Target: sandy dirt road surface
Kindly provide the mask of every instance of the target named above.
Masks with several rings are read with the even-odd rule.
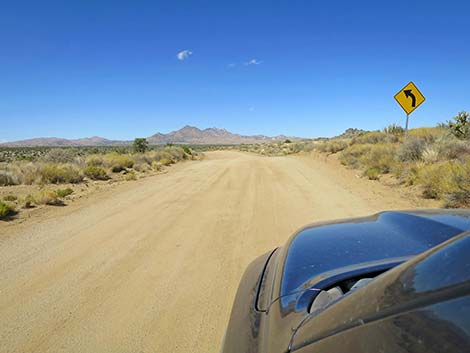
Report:
[[[238,283],[247,264],[257,256],[283,243],[298,228],[312,221],[364,215],[387,209],[412,208],[420,205],[415,201],[409,201],[387,187],[355,177],[354,172],[336,168],[320,160],[307,156],[295,156],[271,158],[233,152],[211,152],[204,161],[187,162],[172,168],[169,173],[125,184],[104,195],[96,196],[38,218],[15,225],[1,225],[0,234],[0,352],[79,352],[83,353],[218,352]]]

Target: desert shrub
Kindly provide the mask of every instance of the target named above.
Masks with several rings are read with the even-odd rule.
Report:
[[[111,169],[113,173],[117,173],[127,169],[128,168],[132,168],[134,164],[134,161],[127,155],[119,154],[115,153],[111,153],[106,155],[105,156],[105,165],[107,165]]]
[[[419,184],[420,174],[420,170],[426,163],[419,161],[417,162],[403,162],[397,163],[394,167],[392,171],[397,179],[398,177],[399,182],[408,186]]]
[[[448,124],[449,129],[453,135],[460,139],[470,139],[470,114],[464,111],[460,112],[458,115],[454,117],[454,121],[450,121]]]
[[[339,140],[331,142],[327,148],[327,152],[331,153],[335,153],[339,152],[343,150],[349,146],[349,144],[347,141],[343,140]]]
[[[142,153],[134,154],[132,157],[134,164],[133,168],[136,168],[136,165],[141,164],[146,164],[150,165],[152,163],[153,157],[154,152],[150,152],[146,153]]]
[[[444,134],[437,139],[434,144],[438,150],[440,159],[464,159],[470,155],[470,144],[466,141],[460,140],[451,134]]]
[[[327,143],[325,142],[320,142],[315,145],[315,149],[320,152],[326,152],[327,148]]]
[[[124,175],[124,179],[127,181],[136,180],[137,178],[136,174],[133,172],[129,172]]]
[[[470,208],[470,190],[468,189],[460,189],[462,190],[458,190],[450,192],[446,195],[445,200],[444,206],[447,208]]]
[[[470,206],[470,159],[465,162],[455,162],[447,161],[435,164],[425,166],[420,172],[421,183],[423,184],[424,189],[423,193],[425,197],[441,199],[445,199],[447,207],[466,207]]]
[[[34,200],[36,204],[43,205],[58,205],[62,204],[59,198],[59,197],[55,191],[48,189],[44,189],[37,192],[34,196]]]
[[[446,207],[470,207],[470,157],[464,162],[459,162],[455,163],[455,166],[450,177],[451,188],[447,190],[444,198]]]
[[[379,179],[379,175],[380,173],[378,169],[374,168],[370,168],[364,171],[364,176],[365,176],[370,180],[377,180]]]
[[[314,149],[314,145],[313,142],[307,141],[309,142],[305,142],[300,145],[300,151],[309,152],[310,152]]]
[[[12,216],[16,213],[15,208],[13,205],[0,201],[0,219],[6,219]]]
[[[394,135],[382,132],[376,131],[372,131],[374,132],[368,132],[355,137],[352,140],[352,144],[367,144],[388,143],[398,142],[398,137]]]
[[[405,184],[409,186],[418,184],[419,183],[420,173],[420,167],[417,165],[412,165],[412,166],[406,169],[402,176],[402,180],[403,180]]]
[[[175,163],[172,159],[166,158],[162,158],[164,159],[160,159],[159,162],[161,164],[167,166],[172,164]]]
[[[316,145],[316,149],[321,152],[332,153],[336,153],[342,151],[348,147],[349,145],[348,141],[341,139],[333,139],[328,141],[322,142]]]
[[[20,181],[17,175],[16,176],[13,172],[6,170],[0,170],[0,186],[3,186],[16,185],[20,183]]]
[[[360,160],[365,154],[371,150],[372,146],[371,144],[364,144],[360,145],[354,145],[350,146],[341,152],[339,159],[342,164],[355,168],[357,168],[361,166]]]
[[[150,169],[149,164],[145,163],[135,163],[134,166],[134,168],[136,171],[145,173],[146,172]]]
[[[3,200],[5,201],[9,201],[11,202],[19,200],[17,199],[19,198],[15,195],[10,195],[12,194],[8,195],[7,195],[3,197]]]
[[[423,186],[423,195],[428,198],[442,199],[447,193],[454,191],[455,187],[452,179],[457,167],[456,163],[446,161],[440,163],[425,165],[419,171],[419,181]]]
[[[57,184],[62,183],[78,183],[82,181],[83,177],[77,167],[67,164],[60,165],[53,163],[48,163],[42,167],[40,171],[42,179],[42,182],[49,183]]]
[[[73,189],[69,188],[64,188],[66,189],[58,189],[56,192],[58,197],[63,198],[70,195],[74,192]]]
[[[42,177],[41,172],[42,164],[29,162],[29,163],[21,165],[22,180],[24,184],[30,185],[34,184],[38,184],[42,182]]]
[[[106,172],[103,168],[97,166],[89,165],[83,170],[83,174],[87,177],[93,180],[105,180],[109,179],[109,177]]]
[[[372,145],[369,151],[365,153],[361,160],[362,164],[368,169],[374,169],[381,173],[389,173],[392,169],[396,163],[395,158],[396,150],[396,146],[392,144],[388,143],[381,143],[379,144]]]
[[[159,171],[163,168],[163,164],[159,162],[153,161],[155,162],[152,162],[151,166],[153,170],[158,171]]]
[[[423,138],[412,136],[408,136],[399,148],[397,152],[397,156],[400,161],[413,161],[420,160],[422,156],[423,151],[425,147],[425,142]]]
[[[187,158],[187,156],[182,148],[178,147],[175,147],[171,148],[167,148],[166,151],[171,157],[169,158],[175,161],[177,161],[182,160]]]
[[[439,159],[439,150],[434,146],[429,146],[425,147],[422,153],[422,160],[427,163],[434,163],[438,161]]]
[[[42,160],[46,162],[59,163],[68,163],[73,161],[75,156],[75,153],[69,149],[57,148],[53,148],[48,151],[45,154],[42,158]]]
[[[32,195],[29,194],[23,198],[20,203],[22,208],[33,208],[36,201]]]
[[[404,128],[399,125],[395,124],[392,124],[383,129],[383,131],[384,133],[393,135],[397,136],[401,136],[403,135],[405,131]]]
[[[397,163],[395,159],[397,146],[391,143],[379,143],[377,144],[358,144],[350,146],[341,153],[339,159],[342,164],[355,168],[365,168],[366,171],[370,169],[377,170],[378,173],[390,173]]]
[[[441,127],[424,127],[420,128],[417,128],[409,130],[408,135],[421,140],[427,143],[432,143],[437,139],[444,134],[445,134],[445,129]]]
[[[87,166],[96,166],[96,167],[105,165],[104,164],[104,161],[103,156],[99,155],[89,155],[91,156],[87,156],[86,161]]]
[[[190,147],[186,146],[182,146],[181,148],[183,149],[184,153],[185,153],[190,156],[194,155],[193,154],[193,152]],[[285,140],[287,141],[289,140]],[[289,142],[285,142],[287,143]]]

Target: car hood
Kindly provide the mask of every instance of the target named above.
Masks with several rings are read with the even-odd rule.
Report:
[[[367,273],[382,273],[414,257],[459,234],[470,230],[470,210],[425,210],[423,211],[389,211],[367,217],[312,224],[303,228],[293,235],[286,244],[275,252],[268,263],[260,287],[259,298],[260,308],[268,313],[266,320],[270,338],[262,341],[265,346],[262,352],[276,352],[291,339],[292,329],[309,316],[308,308],[318,293],[340,281]]]
[[[327,279],[341,273],[352,271],[358,266],[366,265],[379,271],[383,268],[392,267],[443,242],[460,233],[470,230],[470,212],[466,210],[433,210],[425,211],[384,212],[369,217],[344,220],[325,223],[319,223],[305,227],[292,236],[289,241],[283,249],[284,255],[282,274],[280,279],[278,297],[284,297],[313,288],[322,289],[329,284]]]

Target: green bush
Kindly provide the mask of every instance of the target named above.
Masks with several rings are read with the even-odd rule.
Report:
[[[187,146],[182,146],[183,151],[187,154],[190,155],[192,155],[192,153],[191,149]],[[287,139],[286,141],[288,141]]]
[[[80,173],[77,167],[65,164],[66,165],[61,165],[53,163],[49,163],[44,165],[40,171],[40,174],[42,178],[42,182],[47,183],[57,184],[62,183],[78,183],[82,181],[83,177]]]
[[[128,168],[132,168],[134,164],[134,162],[128,155],[124,155],[115,153],[113,153],[105,155],[105,164],[109,167],[110,167],[113,173],[118,173]]]
[[[91,165],[88,165],[83,171],[84,175],[89,178],[93,180],[105,180],[109,179],[109,177],[106,172],[103,168]]]
[[[12,216],[16,213],[15,208],[13,205],[3,202],[0,201],[0,219],[7,219]]]
[[[147,151],[149,147],[148,146],[148,141],[144,138],[135,138],[133,142],[133,148],[134,152],[143,153]]]
[[[454,117],[454,121],[450,121],[448,124],[450,130],[453,135],[460,139],[470,139],[470,114],[464,111],[460,112],[458,115]]]
[[[378,169],[374,168],[369,168],[364,172],[364,176],[365,176],[370,180],[378,180],[379,178],[379,174],[380,174]]]
[[[74,192],[73,189],[69,188],[65,188],[67,189],[58,189],[56,192],[58,197],[63,198],[70,195]]]

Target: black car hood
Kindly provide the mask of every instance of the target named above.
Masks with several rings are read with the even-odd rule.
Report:
[[[470,230],[470,210],[432,210],[423,211],[384,212],[369,217],[317,223],[305,227],[293,235],[285,245],[257,259],[247,270],[239,288],[234,306],[223,352],[283,353],[287,351],[293,332],[310,315],[308,308],[319,291],[327,288],[346,275],[355,277],[355,271],[362,271],[366,269],[382,273],[443,242],[459,234]]]
[[[470,212],[465,210],[459,211],[455,210],[449,211],[438,210],[434,211],[384,212],[369,217],[316,224],[304,228],[295,234],[284,248],[284,263],[279,291],[279,298],[313,288],[323,289],[319,285],[329,274],[351,268],[361,264],[376,265],[378,270],[384,266],[396,265],[443,242],[454,236],[470,229]]]

